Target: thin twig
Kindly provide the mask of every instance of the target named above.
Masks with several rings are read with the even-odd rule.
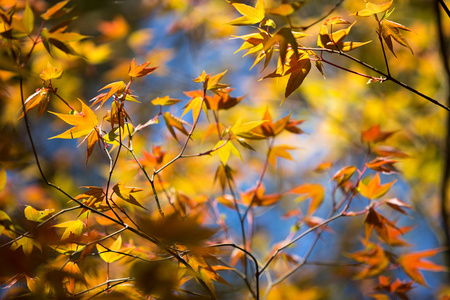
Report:
[[[398,85],[423,98],[436,105],[450,112],[450,108],[446,106],[438,101],[422,93],[406,84],[395,78],[358,59],[346,53],[330,49],[323,48],[305,47],[300,47],[297,49],[304,50],[319,51],[324,52],[342,55],[343,56],[383,76],[384,76],[386,81],[388,80],[393,82]]]

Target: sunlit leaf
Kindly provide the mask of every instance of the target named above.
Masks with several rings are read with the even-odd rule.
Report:
[[[285,62],[288,58],[287,56],[288,50],[288,45],[292,46],[289,48],[293,53],[293,58],[290,59],[299,60],[298,44],[290,28],[284,27],[278,30],[268,41],[264,46],[265,51],[272,47],[273,45],[277,43],[279,47],[279,59],[284,67]]]
[[[427,286],[423,274],[419,271],[423,270],[437,272],[443,271],[447,271],[446,267],[436,264],[428,260],[424,260],[423,258],[433,256],[444,250],[442,248],[427,250],[405,254],[401,255],[398,259],[398,261],[402,268],[409,277],[416,282],[424,286]]]
[[[372,178],[370,181],[366,182],[363,180],[359,182],[358,189],[361,195],[369,199],[376,199],[381,197],[387,193],[396,180],[394,180],[388,183],[384,184],[381,185],[380,176],[379,178],[379,173],[376,173]]]
[[[243,15],[243,16],[236,19],[227,23],[230,25],[250,25],[261,22],[264,18],[265,12],[264,0],[257,0],[255,7],[252,7],[242,3],[231,3],[239,13]]]
[[[135,187],[129,187],[124,185],[126,184],[122,183],[117,183],[113,188],[113,190],[118,197],[127,202],[136,206],[138,206],[145,209],[135,198],[132,194],[143,191],[143,189]]]
[[[27,113],[32,109],[37,106],[38,107],[38,111],[37,115],[38,119],[43,113],[47,107],[47,106],[49,102],[49,94],[47,89],[46,88],[43,88],[39,89],[33,94],[28,97],[25,102],[25,112]],[[23,112],[20,118],[24,117],[24,113]]]
[[[182,117],[188,112],[192,110],[192,112],[193,120],[197,120],[202,110],[202,106],[206,111],[206,106],[204,102],[202,97],[196,97],[192,99],[191,99],[185,107],[185,109],[182,114]]]
[[[393,135],[397,131],[381,131],[379,126],[378,124],[366,130],[362,131],[361,136],[362,136],[362,140],[363,142],[372,143],[376,143],[385,141],[388,138]]]
[[[276,162],[278,157],[293,161],[294,160],[288,150],[294,150],[297,148],[289,145],[281,144],[283,145],[278,145],[273,147],[270,152],[269,154],[268,161],[271,166],[275,168]]]
[[[163,116],[166,126],[173,137],[178,141],[174,128],[175,128],[183,134],[187,136],[190,134],[187,131],[184,127],[184,125],[189,125],[189,124],[181,119],[176,117],[168,112],[165,112]]]
[[[34,248],[36,248],[42,251],[41,245],[35,240],[31,238],[27,237],[23,237],[13,242],[10,248],[13,252],[14,251],[20,248],[21,248],[25,255],[30,256]]]
[[[69,221],[55,225],[53,226],[55,227],[62,228],[66,228],[62,236],[61,235],[61,240],[64,240],[72,238],[81,236],[85,228],[85,224],[82,221],[78,220],[71,220],[73,221]]]
[[[296,200],[301,201],[306,199],[311,198],[311,200],[307,214],[308,215],[312,215],[318,208],[322,204],[325,194],[325,190],[322,185],[316,183],[312,184],[306,183],[308,184],[302,184],[290,190],[289,189],[289,193],[294,194],[298,194],[302,195]]]
[[[410,49],[411,53],[413,53],[412,49],[405,38],[404,37],[401,33],[400,30],[410,31],[410,29],[400,24],[385,19],[381,21],[381,34],[386,44],[391,52],[395,55],[393,48],[392,39],[393,39],[398,43],[403,46],[409,49]]]
[[[61,78],[63,71],[63,69],[61,68],[57,68],[50,64],[50,62],[47,63],[47,68],[40,74],[40,78],[45,81],[51,80],[53,79],[57,79]]]
[[[158,68],[156,67],[148,67],[148,65],[152,62],[145,62],[145,63],[138,66],[136,66],[135,60],[134,57],[131,63],[129,73],[127,74],[131,77],[142,77],[147,75],[151,73]]]
[[[301,1],[297,1],[299,2],[286,3],[282,3],[278,6],[273,8],[268,9],[267,12],[271,14],[283,16],[287,16],[290,15],[303,6],[305,2]]]
[[[27,33],[29,34],[32,33],[34,26],[34,15],[32,10],[29,4],[29,1],[27,0],[26,3],[22,20],[23,23]]]
[[[2,192],[6,185],[7,181],[7,175],[6,170],[3,164],[4,163],[0,163],[0,192]],[[0,219],[1,221],[1,217]]]
[[[110,263],[114,262],[124,257],[124,256],[132,251],[132,249],[128,248],[122,249],[122,239],[120,235],[119,236],[112,244],[112,245],[106,248],[100,244],[98,242],[96,246],[100,256],[105,262]]]
[[[70,294],[74,294],[75,292],[75,283],[76,279],[80,279],[87,288],[87,283],[83,273],[82,273],[77,264],[78,263],[72,262],[68,262],[64,267],[62,270],[71,276],[68,277],[68,281],[69,283],[67,287],[69,287],[67,289]]]
[[[112,96],[117,93],[122,93],[126,86],[123,81],[118,81],[109,84],[100,89],[99,91],[101,91],[105,89],[110,89],[107,93],[103,93],[97,96],[90,101],[93,101],[92,105],[94,105],[100,102],[99,107],[100,107]]]
[[[408,215],[404,209],[403,208],[413,209],[412,206],[411,206],[404,202],[396,198],[391,198],[383,201],[392,208],[403,214]]]
[[[36,222],[42,222],[44,221],[52,215],[54,211],[54,209],[47,209],[40,211],[37,210],[31,206],[27,205],[24,211],[25,216],[28,220]]]
[[[386,158],[378,157],[373,160],[367,163],[366,162],[366,166],[378,172],[380,172],[386,174],[387,174],[395,173],[400,172],[392,165],[398,162],[398,160],[394,160]]]
[[[309,56],[304,52],[298,60],[291,56],[290,67],[286,74],[286,75],[290,74],[289,79],[287,84],[283,101],[296,90],[299,88],[308,74],[311,68],[311,64]]]
[[[372,243],[368,243],[365,249],[360,251],[355,252],[347,255],[349,257],[363,264],[363,267],[355,277],[355,279],[361,279],[366,278],[377,275],[384,271],[389,265],[389,258],[384,250],[381,246]]]
[[[68,139],[72,139],[82,137],[91,134],[94,130],[97,125],[98,121],[97,117],[93,111],[79,98],[82,108],[81,112],[72,114],[63,114],[51,112],[53,114],[57,116],[65,122],[70,125],[75,125],[72,128],[56,136],[49,138],[52,139],[57,138]]]
[[[376,4],[371,2],[366,1],[366,8],[362,10],[355,13],[356,16],[365,17],[384,12],[388,10],[391,6],[393,2],[393,0],[391,0],[391,1],[380,4]]]
[[[60,17],[61,16],[67,13],[70,10],[64,8],[66,5],[70,0],[67,0],[59,2],[50,8],[43,14],[41,16],[42,19],[47,20]]]
[[[156,106],[157,105],[165,106],[169,106],[177,103],[183,101],[181,100],[169,98],[169,96],[165,96],[163,97],[158,97],[152,100],[151,103]]]
[[[283,194],[281,193],[267,194],[265,192],[265,188],[263,184],[262,184],[256,189],[254,188],[247,191],[243,193],[241,193],[241,200],[244,204],[248,205],[259,206],[268,206],[276,204],[283,196]]]
[[[336,181],[339,186],[342,186],[350,179],[357,169],[355,166],[345,166],[334,174],[331,180],[336,180]]]
[[[230,156],[231,153],[238,157],[243,161],[242,157],[239,151],[231,141],[219,141],[214,148],[219,148],[217,152],[221,161],[224,165],[226,165]]]

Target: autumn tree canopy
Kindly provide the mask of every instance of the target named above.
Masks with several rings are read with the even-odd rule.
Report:
[[[256,1],[191,0],[127,1],[82,1],[0,0],[0,114],[0,270],[1,296],[5,299],[374,299],[449,299],[450,233],[450,130],[449,65],[450,13],[445,1],[386,0]]]

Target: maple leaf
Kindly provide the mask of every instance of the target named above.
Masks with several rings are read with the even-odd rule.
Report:
[[[30,95],[24,102],[25,106],[25,110],[22,114],[19,119],[23,117],[25,112],[26,114],[27,113],[32,109],[37,106],[38,108],[37,118],[39,118],[43,113],[47,107],[47,106],[49,102],[49,96],[48,89],[44,88],[42,88],[37,90],[34,94]]]
[[[414,226],[397,227],[395,223],[390,221],[382,215],[377,212],[372,208],[370,208],[367,213],[364,222],[365,230],[366,242],[369,240],[372,230],[375,229],[380,239],[381,239],[390,246],[409,246],[409,244],[405,241],[398,236],[400,236],[412,230]]]
[[[366,17],[380,13],[387,11],[391,6],[393,2],[393,0],[380,4],[376,4],[366,1],[366,8],[362,10],[355,13],[354,14],[354,15],[362,17]]]
[[[231,154],[231,153],[238,157],[243,161],[243,159],[239,151],[234,144],[234,143],[229,140],[222,140],[217,143],[213,149],[219,149],[215,152],[217,152],[222,163],[222,164],[226,165]]]
[[[414,283],[411,281],[401,281],[397,278],[393,283],[391,277],[381,276],[379,276],[378,281],[379,279],[379,283],[376,289],[378,290],[385,291],[391,294],[391,295],[395,294],[396,295],[401,299],[405,300],[409,300],[410,298],[405,294],[409,291],[413,289],[412,284]],[[388,297],[385,299],[389,300],[390,298]]]
[[[265,194],[265,188],[263,184],[262,184],[257,188],[259,189],[254,188],[247,191],[248,192],[241,193],[241,199],[244,204],[249,205],[251,204],[255,206],[269,206],[274,204],[280,200],[283,196],[283,194],[279,193],[269,194]]]
[[[289,150],[294,150],[298,148],[289,145],[283,144],[282,145],[278,145],[273,147],[270,152],[269,154],[268,161],[270,165],[274,168],[275,168],[277,157],[280,157],[289,160],[294,160],[288,151]]]
[[[384,158],[378,157],[373,160],[367,163],[366,162],[366,166],[378,172],[380,172],[386,174],[396,173],[400,172],[392,165],[398,162],[398,160],[394,160],[386,158]]]
[[[66,5],[70,0],[67,0],[59,2],[58,3],[48,9],[45,13],[41,14],[41,18],[45,20],[49,20],[51,19],[60,17],[70,11],[70,9],[64,8]]]
[[[363,268],[355,277],[355,279],[361,279],[377,275],[383,271],[388,267],[389,263],[389,258],[387,254],[381,246],[368,242],[364,250],[359,251],[349,254],[345,255],[349,257],[363,264],[364,264]]]
[[[243,16],[236,19],[226,24],[239,26],[246,25],[250,25],[261,22],[264,18],[265,12],[264,0],[257,0],[255,7],[252,7],[245,4],[239,3],[231,3],[236,10],[243,15]]]
[[[255,128],[266,122],[266,120],[258,121],[254,121],[243,123],[242,122],[242,117],[239,117],[235,124],[229,130],[233,137],[241,137],[247,139],[260,139],[261,137],[260,135],[252,131]]]
[[[125,201],[136,206],[138,206],[145,209],[135,198],[132,194],[143,191],[143,189],[135,187],[128,187],[123,183],[117,183],[113,188],[114,193],[120,198]]]
[[[359,182],[358,189],[361,195],[369,199],[376,199],[381,197],[388,192],[391,187],[396,181],[397,180],[394,180],[388,183],[381,185],[380,176],[379,178],[379,173],[376,173],[374,177],[368,182],[365,182],[368,180],[363,180]]]
[[[163,97],[158,97],[152,100],[151,103],[156,106],[157,105],[165,106],[169,106],[177,103],[183,101],[181,100],[169,98],[169,96],[165,96]]]
[[[361,132],[361,137],[363,142],[372,143],[376,143],[385,141],[388,138],[393,135],[397,131],[382,131],[380,130],[380,126],[378,124],[368,129]]]
[[[119,236],[112,244],[112,245],[107,248],[99,244],[96,245],[98,251],[101,259],[103,259],[105,262],[110,263],[114,262],[122,258],[127,254],[131,253],[132,252],[133,248],[122,248],[122,239],[120,235]]]
[[[192,99],[185,105],[185,109],[183,112],[181,116],[182,117],[187,113],[192,110],[192,112],[193,120],[197,120],[202,110],[202,108],[206,115],[207,115],[207,109],[205,101],[203,101],[203,97],[196,97]]]
[[[250,68],[251,69],[257,64],[265,58],[263,70],[267,67],[272,57],[274,51],[274,47],[270,46],[266,47],[265,46],[271,38],[272,36],[271,34],[259,28],[260,32],[236,37],[244,40],[244,42],[241,46],[235,53],[236,53],[242,50],[248,50],[243,56],[254,53],[259,52],[253,64]]]
[[[80,99],[77,99],[80,101],[82,108],[81,112],[75,112],[72,114],[65,114],[50,112],[57,116],[65,122],[71,125],[75,125],[72,128],[56,136],[49,138],[52,139],[57,138],[68,139],[72,139],[81,137],[86,136],[92,133],[95,129],[97,125],[98,121],[97,117],[93,111]]]
[[[290,15],[302,7],[305,3],[306,2],[300,1],[296,2],[288,3],[282,3],[278,6],[267,10],[268,13],[271,14],[282,16],[286,16]]]
[[[83,282],[83,283],[87,288],[87,284],[88,285],[83,273],[82,273],[77,264],[77,263],[73,262],[69,262],[63,267],[62,271],[69,275],[69,276],[64,278],[63,281],[68,280],[67,291],[72,295],[75,291],[75,283],[76,279],[77,279]]]
[[[265,122],[251,131],[257,135],[263,137],[261,138],[268,137],[274,137],[280,134],[285,129],[290,132],[299,134],[304,132],[300,128],[296,127],[297,124],[301,124],[303,121],[290,120],[290,117],[292,113],[273,123],[272,117],[267,107],[262,119]]]
[[[386,19],[384,19],[380,22],[381,26],[381,35],[383,38],[390,51],[392,52],[394,56],[396,56],[393,49],[392,39],[394,40],[401,45],[409,49],[413,55],[413,51],[409,44],[400,31],[401,30],[410,31],[410,29],[398,23],[390,21]]]
[[[49,138],[50,139],[58,138],[67,139],[72,139],[81,137],[85,137],[82,142],[87,141],[87,153],[86,164],[97,142],[100,148],[101,133],[97,126],[98,120],[95,114],[83,101],[79,99],[82,106],[82,110],[78,113],[76,112],[72,114],[63,114],[51,112],[67,123],[75,126],[70,129],[56,136]]]
[[[390,157],[405,158],[409,157],[409,155],[396,148],[389,146],[376,145],[374,149],[374,153],[378,156],[385,157]]]
[[[131,61],[130,68],[128,74],[131,77],[142,77],[147,75],[151,73],[159,67],[148,67],[148,65],[152,62],[146,62],[138,66],[136,66],[135,60],[133,57],[132,63]]]
[[[424,278],[420,271],[424,270],[436,272],[443,271],[447,271],[446,267],[438,265],[432,262],[427,260],[423,260],[423,258],[433,256],[442,251],[443,251],[442,247],[437,249],[433,249],[416,252],[402,255],[398,258],[398,262],[407,275],[413,280],[418,283],[424,286],[428,286],[427,285]]]
[[[50,62],[47,63],[47,68],[39,75],[42,80],[47,81],[48,81],[52,79],[57,79],[61,78],[63,71],[63,69],[61,68],[57,68],[50,64]]]
[[[267,42],[264,46],[264,51],[269,50],[274,44],[278,44],[279,50],[279,58],[283,67],[287,58],[288,49],[293,52],[294,58],[298,60],[299,58],[298,44],[290,28],[284,27],[278,30]],[[290,43],[291,47],[289,49],[288,46]]]
[[[98,95],[89,101],[93,102],[92,105],[94,105],[100,102],[99,106],[96,108],[99,108],[112,96],[117,93],[122,93],[126,86],[123,81],[119,81],[108,84],[99,90],[100,91],[101,91],[105,89],[111,89],[106,93],[102,93]]]
[[[202,219],[206,215],[202,214],[195,215],[190,214],[182,218],[177,214],[171,214],[160,219],[154,220],[143,214],[137,222],[142,231],[157,238],[165,244],[170,245],[174,243],[178,243],[188,246],[186,247],[198,248],[214,234],[216,230],[202,225],[201,223]]]
[[[176,117],[168,112],[166,112],[163,116],[166,126],[173,137],[178,141],[174,128],[175,128],[182,133],[187,136],[189,135],[189,134],[184,127],[184,125],[189,125],[188,123],[177,117]]]
[[[362,42],[343,42],[343,40],[349,33],[352,28],[356,22],[352,23],[349,27],[333,32],[329,33],[327,26],[335,24],[348,24],[350,23],[339,17],[329,19],[324,22],[320,30],[317,42],[317,46],[324,48],[346,52],[357,48],[367,44],[372,41]]]
[[[31,221],[38,222],[42,222],[51,217],[54,211],[54,209],[47,209],[40,211],[37,210],[31,206],[27,205],[24,211],[24,214],[27,219]]]
[[[153,146],[152,149],[153,154],[150,153],[144,150],[142,152],[144,158],[139,160],[142,165],[145,166],[156,166],[162,163],[165,155],[166,153],[165,151],[161,151],[162,146]]]
[[[286,57],[287,64],[282,64],[281,60],[282,59],[278,60],[277,69],[273,72],[264,77],[263,79],[280,77],[288,75],[290,76],[286,87],[285,94],[281,103],[301,85],[308,74],[311,68],[311,63],[307,52],[303,51],[299,51],[300,57],[296,56],[294,51],[290,48],[287,52]],[[281,53],[280,56],[281,59]]]
[[[71,239],[71,238],[75,237],[79,237],[83,233],[85,226],[85,225],[82,221],[78,220],[71,220],[73,221],[69,221],[55,225],[53,226],[55,227],[59,227],[66,228],[62,236],[61,235],[61,240]]]
[[[331,179],[332,180],[336,180],[338,186],[342,186],[350,180],[350,179],[357,169],[355,166],[345,166],[335,173]]]
[[[199,83],[203,83],[204,89],[209,90],[211,90],[215,92],[219,90],[221,90],[230,86],[230,85],[219,83],[220,80],[224,75],[227,71],[227,70],[221,73],[211,76],[213,74],[206,74],[205,70],[203,70],[201,76],[200,74],[197,78],[193,79],[193,81]],[[203,92],[202,94],[201,98],[202,96],[203,98]]]
[[[105,197],[105,195],[102,188],[94,186],[85,186],[82,188],[86,188],[90,189],[81,194],[77,195],[74,199],[79,200],[81,200],[83,204],[89,207],[94,208],[97,210],[102,211],[109,209],[109,207],[105,205],[101,205]],[[89,209],[83,207],[78,216],[79,216]]]
[[[306,183],[308,184],[302,184],[288,191],[288,193],[295,194],[302,194],[296,201],[302,201],[306,199],[311,198],[311,200],[307,214],[308,215],[312,215],[318,208],[322,203],[324,198],[325,190],[322,185],[316,183],[312,184]]]
[[[36,248],[42,251],[42,247],[41,246],[35,239],[27,237],[23,237],[19,239],[14,241],[11,245],[10,249],[13,251],[18,250],[16,249],[22,248],[22,250],[26,256],[32,255],[31,254],[33,249]]]
[[[404,209],[402,208],[407,208],[412,209],[412,207],[396,198],[392,198],[390,199],[384,200],[385,203],[392,208],[403,214],[408,215]]]
[[[228,165],[220,164],[217,169],[215,173],[214,179],[214,183],[217,181],[220,185],[223,193],[227,185],[228,179],[232,182],[233,182],[233,174],[235,174],[235,171],[230,167]]]

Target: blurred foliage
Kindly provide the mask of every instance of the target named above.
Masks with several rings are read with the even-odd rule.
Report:
[[[446,246],[441,220],[440,188],[444,160],[447,111],[338,52],[342,51],[420,92],[446,105],[449,88],[438,44],[436,16],[431,3],[413,0],[375,1],[372,7],[359,0],[288,1],[158,0],[79,1],[3,0],[1,6],[0,111],[0,281],[4,288],[0,293],[5,299],[16,297],[68,299],[98,296],[114,299],[186,299],[200,296],[223,299],[370,299],[417,299],[450,297],[441,250]],[[384,35],[381,48],[374,12],[398,24],[406,44],[393,37],[393,50]],[[444,37],[450,41],[450,18],[443,16]],[[340,42],[332,41],[337,30],[342,30]]]

